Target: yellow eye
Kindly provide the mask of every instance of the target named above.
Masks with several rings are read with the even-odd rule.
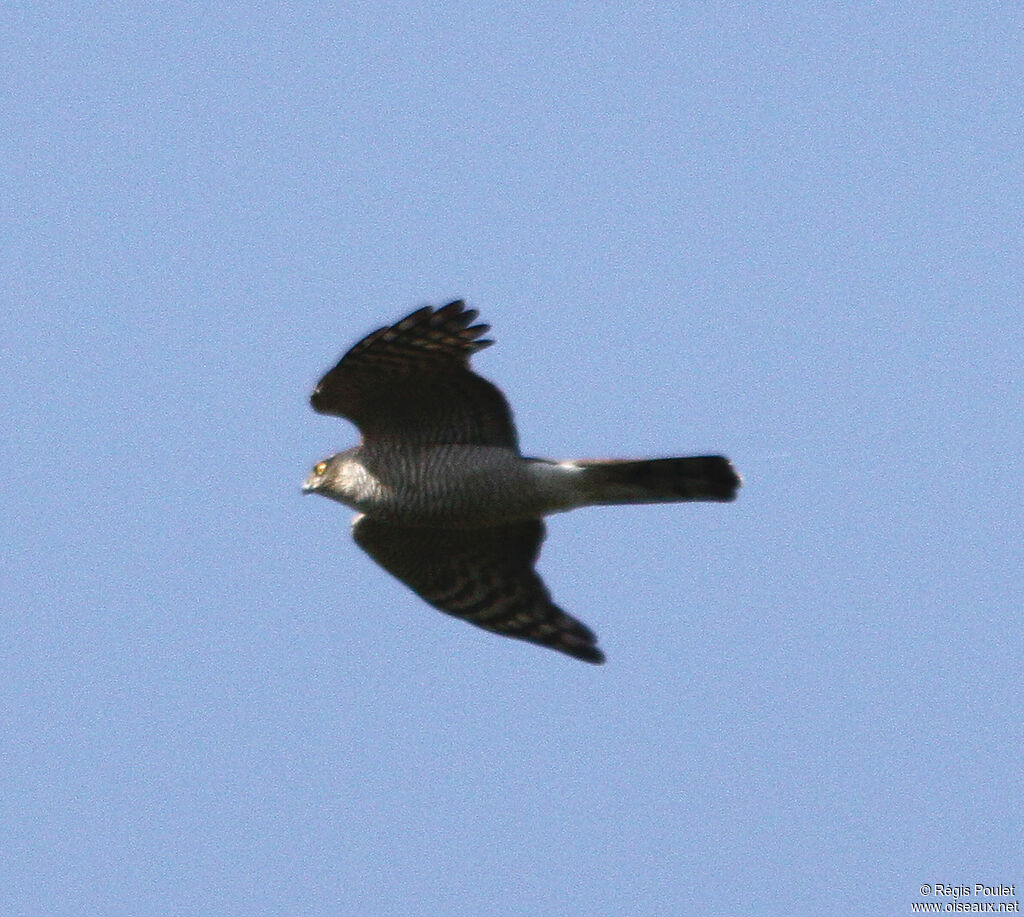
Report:
[[[328,465],[326,461],[321,461],[315,466],[314,470],[315,474],[319,476],[324,474],[327,469]]]

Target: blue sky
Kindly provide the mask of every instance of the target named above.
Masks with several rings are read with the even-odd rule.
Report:
[[[0,314],[4,550],[0,701],[0,909],[7,915],[907,914],[924,884],[1024,883],[1022,500],[1022,14],[1019,4],[400,4],[9,4],[4,6]],[[355,441],[355,429],[308,409],[311,386],[354,340],[418,306],[459,297],[479,309],[499,342],[474,364],[509,394],[526,453],[554,457],[727,453],[746,479],[736,504],[588,509],[552,519],[540,567],[557,601],[598,631],[609,663],[599,668],[478,631],[431,610],[354,547],[343,507],[299,496],[299,484],[314,461]]]

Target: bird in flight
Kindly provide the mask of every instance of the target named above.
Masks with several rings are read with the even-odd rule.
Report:
[[[470,370],[470,356],[494,342],[481,338],[490,326],[473,323],[479,313],[457,300],[440,308],[422,307],[393,325],[376,330],[354,345],[320,381],[311,396],[313,410],[353,421],[362,435],[361,444],[319,461],[304,482],[303,491],[327,496],[359,512],[351,524],[354,539],[377,563],[437,609],[495,633],[532,642],[593,664],[605,661],[593,631],[555,605],[534,566],[545,534],[544,516],[584,506],[734,500],[741,479],[722,455],[634,460],[549,460],[522,456],[510,408],[499,388]]]

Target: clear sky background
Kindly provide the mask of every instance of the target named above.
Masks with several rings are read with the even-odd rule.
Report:
[[[1022,396],[1024,14],[1020,4],[122,3],[13,3],[2,6],[0,376],[3,543],[0,708],[0,912],[6,915],[848,915],[909,913],[923,883],[1014,883],[1024,899]],[[557,601],[598,631],[609,662],[598,668],[439,615],[373,564],[349,539],[349,510],[298,491],[313,462],[356,441],[355,429],[307,407],[312,384],[361,335],[418,307],[459,297],[480,310],[499,343],[474,362],[510,396],[526,453],[554,457],[727,453],[746,479],[736,504],[592,509],[553,518],[540,567]]]

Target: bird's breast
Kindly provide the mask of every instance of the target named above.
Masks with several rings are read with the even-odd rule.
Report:
[[[493,525],[517,519],[532,518],[543,515],[543,496],[528,468],[530,463],[513,450],[497,447],[454,444],[404,448],[391,446],[360,449],[359,459],[362,469],[356,508],[374,518],[409,525],[469,527]]]

